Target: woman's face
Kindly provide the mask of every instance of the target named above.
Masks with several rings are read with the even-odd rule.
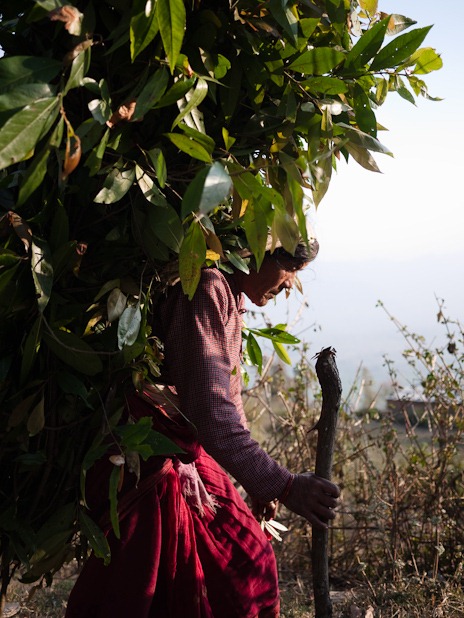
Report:
[[[260,307],[266,305],[269,300],[273,298],[283,290],[289,290],[292,288],[297,275],[297,271],[288,271],[277,261],[272,257],[267,255],[264,259],[259,272],[251,271],[249,275],[244,276],[241,282],[241,286],[242,290],[251,301],[256,305]]]

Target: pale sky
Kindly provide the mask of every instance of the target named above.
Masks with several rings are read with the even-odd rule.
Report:
[[[301,276],[309,306],[293,329],[311,343],[314,353],[330,344],[338,351],[338,363],[346,392],[361,361],[380,382],[388,378],[383,365],[383,353],[399,361],[405,345],[396,328],[376,303],[380,298],[395,317],[435,345],[442,345],[445,340],[442,329],[437,326],[436,315],[438,310],[435,295],[444,299],[451,318],[462,318],[464,302],[464,199],[461,184],[464,174],[461,151],[464,141],[462,110],[464,91],[462,76],[461,29],[464,22],[464,3],[460,0],[408,0],[379,0],[379,8],[385,12],[398,13],[416,19],[418,27],[435,24],[422,46],[434,47],[442,56],[445,65],[440,71],[424,76],[431,95],[444,98],[440,103],[418,98],[416,107],[395,93],[390,94],[385,104],[377,110],[377,120],[390,130],[379,134],[379,138],[394,154],[394,158],[374,154],[382,174],[368,172],[352,161],[347,165],[342,162],[314,218],[314,224],[321,248],[318,258]],[[281,299],[269,311],[272,318],[292,320],[300,305],[300,296],[292,294],[290,308]],[[315,322],[321,330],[315,332],[310,328]]]

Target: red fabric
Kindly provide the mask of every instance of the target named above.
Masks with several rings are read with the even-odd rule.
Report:
[[[208,491],[215,496],[220,506],[215,513],[207,509],[204,518],[189,506],[181,495],[177,473],[167,460],[153,458],[144,464],[138,489],[134,489],[134,476],[126,474],[120,500],[121,540],[116,540],[111,529],[108,534],[113,559],[106,568],[102,561],[92,556],[86,563],[69,599],[66,618],[277,618],[279,604],[276,566],[273,551],[259,525],[225,473],[211,457],[202,451],[195,464]],[[95,507],[107,493],[108,464],[106,460],[98,462],[89,479],[88,502]]]

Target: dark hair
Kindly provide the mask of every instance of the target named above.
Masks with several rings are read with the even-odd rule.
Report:
[[[301,269],[307,264],[315,259],[319,250],[319,246],[318,242],[315,238],[311,238],[308,246],[307,244],[302,242],[298,244],[293,255],[285,250],[283,247],[277,247],[271,254],[269,251],[268,255],[280,264],[286,271],[296,271]]]

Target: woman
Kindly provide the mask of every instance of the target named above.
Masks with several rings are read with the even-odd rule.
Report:
[[[279,614],[279,595],[275,557],[262,529],[224,471],[232,475],[247,491],[259,511],[272,516],[276,499],[304,517],[314,526],[325,528],[333,517],[339,494],[337,486],[310,473],[293,474],[267,455],[251,437],[247,427],[241,397],[240,371],[242,315],[246,296],[260,307],[283,290],[291,290],[298,271],[317,255],[317,242],[313,241],[308,252],[305,245],[299,245],[293,256],[281,248],[266,253],[259,271],[224,273],[216,268],[204,269],[194,298],[190,302],[177,283],[161,301],[156,311],[155,332],[164,343],[163,383],[157,386],[147,386],[141,394],[128,394],[128,411],[134,420],[147,415],[153,416],[155,427],[176,440],[186,453],[177,457],[150,459],[143,468],[138,488],[126,480],[120,498],[121,541],[116,540],[104,515],[100,522],[107,530],[113,559],[107,568],[93,556],[87,562],[69,600],[67,618],[85,617],[188,618],[276,618]],[[92,506],[98,503],[98,484],[89,481],[89,499]]]

